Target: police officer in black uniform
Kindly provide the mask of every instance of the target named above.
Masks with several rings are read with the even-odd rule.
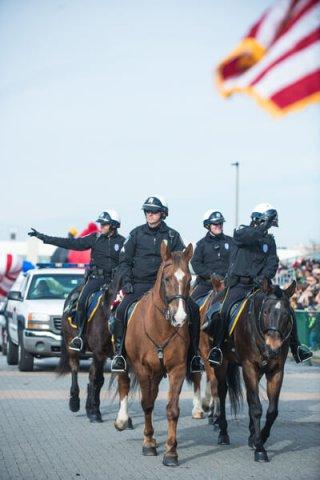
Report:
[[[278,226],[278,217],[277,212],[269,203],[264,203],[256,206],[251,215],[251,222],[250,226],[241,226],[234,231],[234,248],[231,256],[227,282],[228,289],[223,304],[220,314],[216,314],[215,323],[214,340],[215,344],[209,355],[208,359],[211,365],[221,365],[223,358],[221,347],[224,339],[225,331],[225,325],[231,308],[235,303],[244,299],[249,292],[256,286],[261,286],[266,278],[270,282],[277,272],[279,260],[277,256],[275,240],[273,236],[268,233],[268,229],[273,226]],[[296,323],[294,318],[294,326],[290,340],[290,348],[297,363],[304,361],[311,357],[312,353],[305,347],[300,345],[297,333]]]
[[[182,251],[185,247],[179,233],[166,225],[164,220],[168,215],[168,205],[160,195],[148,197],[142,206],[146,219],[146,223],[133,229],[125,242],[120,255],[120,262],[119,273],[122,278],[124,297],[117,309],[114,333],[116,354],[112,362],[111,369],[114,372],[126,371],[126,361],[122,354],[125,328],[125,316],[130,305],[139,299],[152,288],[156,280],[158,270],[162,261],[160,251],[161,241],[166,240],[171,251]],[[194,341],[194,356],[191,363],[191,370],[200,371],[201,367],[200,357],[196,356],[198,349],[197,339],[199,335],[199,311],[197,306],[190,298],[188,304],[193,332],[192,337]]]
[[[69,345],[69,348],[76,351],[82,351],[84,346],[83,337],[86,321],[86,305],[88,297],[94,292],[99,290],[102,286],[110,283],[114,269],[118,268],[120,251],[124,242],[124,237],[119,234],[117,230],[120,226],[120,217],[116,211],[110,209],[101,213],[97,221],[101,226],[101,232],[91,234],[81,238],[67,238],[53,237],[40,233],[32,228],[28,235],[37,237],[45,243],[54,245],[68,249],[79,250],[84,250],[91,249],[91,263],[86,273],[86,282],[79,297],[77,305],[77,323],[78,325],[77,336],[72,339]]]
[[[203,221],[203,226],[208,230],[207,235],[197,242],[191,262],[193,269],[197,276],[196,285],[191,296],[196,302],[199,298],[206,296],[212,290],[211,275],[218,275],[224,278],[228,272],[230,254],[233,246],[233,239],[223,233],[223,225],[225,219],[221,212],[216,210],[209,210],[204,214]]]

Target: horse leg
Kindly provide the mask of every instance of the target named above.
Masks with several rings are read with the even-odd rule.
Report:
[[[118,387],[120,403],[120,407],[114,424],[115,428],[119,431],[122,431],[126,429],[133,429],[132,421],[128,414],[128,396],[130,388],[130,379],[129,375],[125,372],[118,374]]]
[[[71,373],[72,379],[70,391],[69,408],[72,412],[77,412],[80,408],[80,400],[79,393],[80,391],[78,381],[79,359],[77,354],[71,353],[70,350],[69,357],[69,364],[71,369]]]
[[[177,367],[169,373],[169,386],[167,410],[168,431],[168,435],[165,447],[165,451],[163,459],[163,464],[166,466],[177,466],[178,462],[176,433],[178,420],[180,412],[179,405],[179,398],[186,372],[185,371],[185,365]]]
[[[202,407],[201,400],[201,373],[195,373],[193,374],[192,375],[192,379],[194,390],[193,401],[192,418],[195,419],[200,419],[204,418],[204,411]]]
[[[266,374],[267,380],[267,393],[269,401],[268,409],[266,415],[266,422],[261,432],[261,438],[264,445],[269,436],[271,428],[278,415],[278,405],[279,397],[283,379],[283,367],[281,370],[273,373]]]
[[[208,423],[214,426],[215,430],[219,428],[220,403],[219,399],[218,388],[218,383],[215,371],[212,367],[211,368],[208,363],[208,367],[206,364],[207,378],[208,379],[207,386],[208,391],[207,395],[210,399],[210,412],[208,416]]]
[[[254,457],[255,461],[262,461],[267,462],[268,458],[267,453],[263,446],[263,442],[261,436],[260,423],[262,412],[262,408],[259,396],[259,375],[253,364],[247,363],[243,365],[243,375],[247,392],[247,400],[249,408],[250,423],[249,426],[250,431],[249,444],[253,441],[253,445],[255,449]]]
[[[93,355],[92,363],[91,364],[89,374],[89,383],[87,389],[87,397],[86,408],[87,416],[91,422],[97,422],[101,423],[102,419],[100,409],[100,392],[104,382],[103,367],[104,367],[105,359],[98,359],[96,355]]]
[[[145,417],[144,438],[142,453],[146,456],[157,456],[157,451],[156,449],[157,445],[156,440],[153,436],[154,430],[152,422],[152,414],[154,407],[154,403],[158,394],[158,390],[161,376],[154,376],[152,377],[148,374],[146,372],[143,376],[139,375],[139,381],[142,395],[141,402]]]
[[[226,411],[225,404],[227,392],[227,384],[226,380],[227,366],[228,366],[226,361],[222,366],[215,369],[216,376],[218,383],[218,390],[220,409],[220,414],[218,418],[219,431],[218,442],[219,445],[230,445],[230,439],[227,430],[228,426],[226,418]]]

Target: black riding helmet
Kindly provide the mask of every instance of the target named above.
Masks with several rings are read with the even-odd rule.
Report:
[[[145,212],[149,211],[154,212],[161,212],[162,214],[162,218],[166,218],[167,217],[169,212],[168,209],[167,203],[162,197],[158,196],[149,196],[145,201],[141,209]]]
[[[209,210],[204,214],[203,219],[203,226],[208,229],[209,229],[211,224],[217,225],[225,223],[225,219],[220,211],[210,210]]]
[[[120,217],[118,213],[114,210],[110,210],[102,212],[99,216],[96,222],[101,224],[101,225],[105,224],[109,224],[113,228],[119,228],[121,223]]]
[[[278,226],[278,215],[277,210],[273,208],[271,204],[265,203],[260,204],[256,205],[251,214],[251,218],[254,223],[258,225],[262,223],[264,223],[268,221],[271,221],[271,226],[279,227]]]

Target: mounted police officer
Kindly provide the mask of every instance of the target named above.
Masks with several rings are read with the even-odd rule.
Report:
[[[87,300],[92,293],[99,290],[102,286],[110,283],[114,269],[118,268],[120,251],[124,242],[124,237],[119,234],[117,230],[120,226],[120,218],[118,214],[115,210],[109,209],[108,211],[102,212],[96,222],[101,224],[101,232],[91,234],[81,238],[67,238],[53,237],[40,233],[32,228],[28,235],[37,237],[45,243],[54,245],[68,249],[79,250],[84,250],[91,249],[91,262],[86,274],[86,282],[80,294],[77,305],[77,326],[78,324],[77,336],[72,339],[69,345],[69,348],[76,351],[82,351],[84,346],[83,337],[86,321],[86,314]]]
[[[193,269],[197,276],[196,284],[191,296],[195,301],[202,297],[206,296],[212,289],[212,285],[211,281],[212,275],[218,275],[224,278],[228,272],[230,254],[233,247],[233,239],[223,233],[223,225],[225,219],[221,212],[217,210],[207,210],[203,217],[203,225],[208,231],[204,238],[198,241],[191,262]]]
[[[215,321],[214,342],[215,344],[209,355],[208,359],[211,365],[221,365],[223,358],[221,347],[224,340],[225,330],[225,324],[229,315],[231,307],[236,303],[244,299],[252,290],[256,286],[261,286],[266,278],[270,283],[277,271],[279,260],[277,256],[276,245],[274,238],[268,231],[272,226],[278,227],[278,215],[276,210],[268,203],[257,204],[251,214],[251,221],[250,226],[246,226],[242,225],[234,231],[234,248],[231,256],[227,282],[227,292],[225,296],[220,314],[216,315]],[[300,345],[297,333],[297,329],[293,311],[293,327],[290,339],[290,348],[297,363],[304,361],[310,358],[313,354],[305,347]]]
[[[148,197],[142,207],[146,219],[146,223],[133,229],[125,242],[120,255],[120,263],[119,272],[122,278],[124,296],[116,312],[116,318],[114,331],[115,341],[115,355],[110,369],[114,372],[126,371],[126,361],[122,354],[125,329],[125,318],[130,305],[137,301],[154,286],[161,261],[160,247],[163,240],[167,240],[170,251],[182,251],[185,247],[179,233],[167,225],[164,221],[168,214],[168,207],[166,202],[160,195]],[[199,331],[199,311],[197,305],[189,298],[188,305],[191,319],[194,356],[191,363],[191,370],[200,372],[201,366],[200,357],[197,356]]]

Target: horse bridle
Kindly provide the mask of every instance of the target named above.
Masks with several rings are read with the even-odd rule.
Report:
[[[267,295],[263,300],[260,308],[257,325],[258,327],[258,332],[260,336],[263,340],[264,342],[264,334],[268,332],[269,331],[273,331],[279,333],[280,336],[283,343],[287,341],[289,338],[291,334],[293,327],[293,321],[291,309],[290,311],[290,315],[291,327],[289,331],[285,337],[284,338],[282,333],[277,326],[271,323],[267,328],[264,328],[262,320],[262,315],[264,307],[265,304],[268,299]]]

